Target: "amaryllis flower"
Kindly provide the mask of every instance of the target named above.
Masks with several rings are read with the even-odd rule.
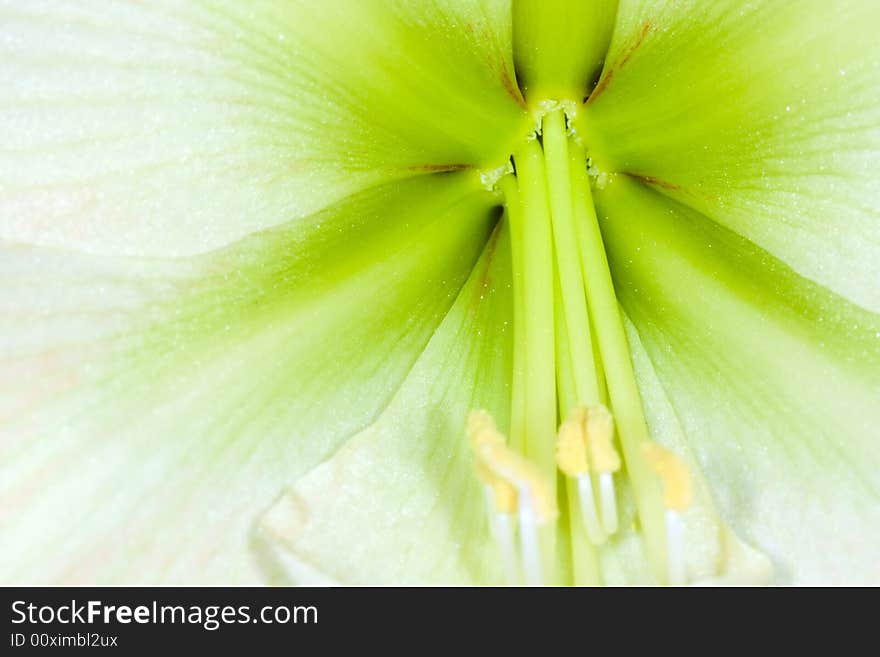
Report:
[[[103,583],[517,583],[878,582],[880,522],[880,4],[871,0],[575,1],[423,0],[62,2],[2,2],[0,44],[0,581]]]

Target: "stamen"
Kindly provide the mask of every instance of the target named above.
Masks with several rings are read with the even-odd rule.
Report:
[[[673,510],[667,510],[665,514],[665,521],[667,537],[668,583],[672,586],[684,586],[687,582],[683,548],[683,527],[680,513]]]
[[[603,543],[606,537],[599,520],[594,499],[588,454],[588,437],[586,432],[587,410],[583,407],[575,407],[559,428],[556,449],[557,465],[564,474],[575,479],[577,483],[578,499],[585,530],[590,541],[596,545]]]
[[[485,483],[488,494],[489,508],[490,512],[510,514],[515,513],[517,508],[517,496],[516,489],[508,483],[497,478],[485,465],[478,463],[476,466],[478,477]]]
[[[687,466],[675,453],[654,442],[650,441],[643,444],[643,452],[647,461],[652,467],[659,478],[663,488],[663,497],[665,508],[676,511],[685,511],[691,503],[691,483],[690,474]]]
[[[492,486],[486,485],[486,492],[487,504],[489,508],[490,530],[498,548],[506,582],[514,584],[520,581],[520,566],[516,549],[514,517],[512,513],[496,511],[497,499],[496,493]]]
[[[612,472],[604,472],[599,475],[599,498],[601,502],[601,516],[604,529],[610,535],[614,534],[618,529],[618,515],[616,501],[616,496]]]
[[[540,539],[538,533],[538,518],[535,510],[531,492],[526,486],[520,489],[519,516],[519,533],[525,582],[527,586],[540,586],[545,583],[543,573],[540,545]]]
[[[521,516],[523,508],[523,492],[528,494],[529,506],[537,524],[544,525],[556,519],[558,513],[554,496],[548,483],[534,465],[508,448],[503,435],[497,429],[490,415],[485,411],[474,411],[468,416],[468,432],[472,447],[478,459],[478,473],[486,484],[491,485],[495,494],[496,506],[499,500],[498,491],[503,491],[501,498],[504,502],[502,510],[509,508],[511,497]]]
[[[540,585],[545,583],[539,527],[554,522],[558,513],[552,489],[535,466],[507,447],[504,436],[500,433],[488,411],[471,411],[467,423],[467,430],[471,445],[477,458],[477,473],[486,486],[486,493],[492,519],[492,531],[498,542],[508,580],[512,583],[518,581],[518,562],[514,545],[512,519],[515,512],[519,525],[519,541],[524,577],[527,585]]]
[[[587,415],[587,433],[589,437],[592,470],[598,475],[599,503],[602,521],[605,532],[610,536],[618,530],[618,520],[613,473],[618,471],[621,466],[620,458],[612,443],[613,429],[613,417],[606,407],[600,404],[590,409]]]
[[[660,480],[663,490],[663,501],[666,508],[664,515],[667,549],[667,575],[669,585],[680,586],[686,584],[687,578],[683,547],[684,535],[681,513],[689,507],[691,500],[691,479],[687,465],[674,453],[654,442],[646,442],[643,446],[643,452],[647,461],[652,467]]]
[[[626,461],[628,478],[635,500],[649,558],[656,570],[665,570],[665,533],[659,510],[661,505],[651,471],[641,451],[641,444],[650,439],[626,335],[592,196],[584,149],[573,139],[569,144],[570,170],[578,250],[591,323],[594,327],[601,365],[611,406],[614,410],[614,421],[623,457]],[[610,506],[611,495],[601,497]]]
[[[616,502],[612,473],[620,469],[620,459],[611,442],[613,431],[613,419],[605,405],[598,404],[590,408],[575,407],[560,427],[557,443],[557,465],[563,473],[577,480],[579,501],[585,529],[591,542],[597,545],[605,541],[607,536],[615,532],[618,526]],[[594,482],[590,472],[596,475],[596,487],[598,498],[594,493]]]
[[[556,447],[556,458],[559,469],[568,476],[575,477],[588,473],[589,467],[585,421],[587,410],[583,407],[576,407],[571,412],[568,417],[559,428]]]
[[[581,513],[587,535],[591,542],[595,545],[599,545],[605,542],[607,537],[603,529],[596,511],[596,502],[594,498],[592,479],[590,476],[585,474],[577,477],[578,491],[579,501],[581,509]]]
[[[584,421],[585,431],[587,438],[587,444],[590,450],[591,464],[594,472],[603,473],[609,473],[619,471],[621,464],[619,456],[612,444],[613,428],[613,417],[609,410],[603,404],[597,404],[587,409]]]

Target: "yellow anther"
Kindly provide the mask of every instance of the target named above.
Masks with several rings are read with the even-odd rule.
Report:
[[[478,463],[476,467],[478,476],[483,483],[491,489],[494,507],[495,511],[505,513],[512,513],[516,512],[517,506],[517,498],[516,489],[510,484],[502,480],[493,474],[491,470],[481,463]]]
[[[575,477],[591,471],[598,473],[614,472],[620,469],[620,459],[612,444],[613,430],[613,417],[604,405],[598,404],[591,407],[575,407],[560,428],[558,436],[556,456],[559,469],[568,476]]]
[[[478,455],[485,449],[490,446],[506,446],[506,440],[504,436],[497,428],[494,420],[488,412],[484,410],[475,410],[468,414],[466,430],[473,450]]]
[[[613,431],[614,426],[612,414],[604,405],[598,404],[587,410],[586,429],[590,451],[591,465],[594,471],[598,473],[615,472],[619,470],[621,466],[620,458],[612,443]]]
[[[556,447],[556,461],[559,468],[566,476],[575,477],[587,473],[589,469],[585,432],[584,432],[586,409],[582,407],[576,407],[562,424],[559,429]]]
[[[467,423],[467,430],[470,442],[478,461],[476,470],[482,481],[492,488],[496,511],[511,512],[519,506],[521,494],[526,494],[537,523],[542,524],[555,520],[558,513],[551,487],[538,469],[531,463],[508,448],[504,437],[498,430],[491,416],[484,410],[470,412]]]
[[[643,454],[660,479],[663,487],[664,503],[668,509],[676,511],[683,511],[690,505],[691,497],[691,480],[688,467],[676,454],[654,442],[646,442],[643,446]]]

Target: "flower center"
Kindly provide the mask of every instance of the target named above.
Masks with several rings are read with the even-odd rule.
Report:
[[[557,106],[542,116],[540,134],[526,141],[511,157],[516,171],[499,179],[510,229],[513,268],[514,346],[509,437],[506,441],[486,412],[475,412],[469,419],[468,430],[479,474],[486,487],[492,531],[508,581],[535,584],[558,582],[556,556],[562,548],[571,555],[575,584],[599,584],[596,548],[618,531],[617,494],[622,482],[633,491],[643,543],[658,581],[674,584],[685,583],[680,513],[690,504],[690,476],[682,461],[650,439],[624,328],[593,203],[584,148],[568,130],[565,111]]]

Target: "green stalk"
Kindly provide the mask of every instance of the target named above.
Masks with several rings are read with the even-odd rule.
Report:
[[[543,153],[537,141],[531,139],[513,155],[517,173],[519,205],[522,211],[521,231],[517,235],[521,239],[523,295],[523,310],[520,316],[525,337],[524,362],[524,430],[523,455],[537,466],[546,478],[552,495],[556,497],[555,440],[557,412],[556,396],[553,245]],[[554,522],[541,529],[542,557],[545,583],[555,584],[556,527]]]
[[[543,146],[556,259],[557,380],[559,391],[559,414],[564,418],[577,405],[594,405],[601,400],[598,365],[595,361],[584,287],[577,246],[568,148],[564,112],[557,109],[543,118]],[[574,510],[581,508],[576,481],[567,478],[565,485],[569,518],[573,577],[575,585],[597,585],[601,582],[596,550],[586,534],[581,514]]]
[[[553,282],[553,250],[546,182],[542,151],[537,141],[531,140],[515,153],[520,206],[522,210],[522,231],[523,295],[524,303],[523,320],[525,339],[525,430],[524,455],[538,466],[551,482],[555,482],[556,474],[554,450],[556,427],[556,399]]]
[[[597,337],[611,406],[629,477],[634,493],[649,556],[660,581],[666,580],[666,543],[661,492],[656,479],[642,452],[642,444],[650,438],[630,355],[629,349],[594,205],[583,150],[572,142],[570,157],[577,239],[590,314]]]
[[[576,480],[563,476],[564,481],[567,518],[570,541],[572,583],[576,586],[601,586],[601,577],[598,560],[597,550],[589,539],[583,524],[582,514],[578,512],[580,504]],[[556,303],[556,315],[557,375],[560,416],[565,417],[571,409],[578,404],[571,358],[568,349],[569,341],[566,324],[561,308],[561,303]],[[558,274],[555,279],[556,300],[560,301],[561,293]]]
[[[558,409],[560,418],[564,418],[570,410],[578,404],[578,394],[574,371],[571,360],[570,343],[566,321],[562,307],[562,297],[561,288],[557,266],[555,270],[554,283],[554,292],[555,304],[554,308],[556,329],[556,366]]]
[[[577,397],[575,405],[593,406],[601,400],[596,374],[597,368],[593,358],[592,341],[574,219],[572,183],[564,112],[560,109],[546,115],[543,120],[543,140],[553,231],[561,294],[561,302],[568,335],[568,345]],[[570,408],[564,409],[566,415]]]

